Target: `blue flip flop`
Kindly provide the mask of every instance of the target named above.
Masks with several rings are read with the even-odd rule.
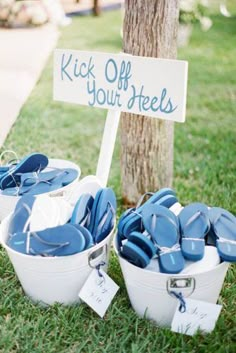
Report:
[[[79,224],[87,228],[89,227],[91,216],[91,210],[94,202],[94,198],[89,194],[85,194],[81,195],[74,208],[71,219],[70,223],[73,224]]]
[[[146,236],[142,233],[136,232],[130,233],[128,241],[131,242],[139,247],[151,258],[156,255],[156,249],[152,241]]]
[[[152,204],[147,207],[143,210],[143,223],[146,231],[148,232],[157,248],[157,251],[160,268],[160,271],[164,273],[179,273],[184,267],[185,262],[182,254],[179,242],[180,239],[178,218],[174,214],[174,213],[167,208],[156,204]]]
[[[125,239],[126,236],[133,231],[142,231],[142,229],[141,214],[144,207],[149,204],[156,203],[161,199],[166,196],[168,197],[173,195],[174,199],[169,198],[165,199],[170,201],[170,202],[166,201],[168,205],[170,204],[170,206],[164,206],[169,207],[171,207],[176,201],[177,203],[176,195],[175,191],[170,188],[163,188],[158,191],[154,193],[146,193],[143,195],[135,208],[132,208],[125,211],[120,218],[118,225],[118,236]],[[151,195],[151,196],[145,203],[141,205],[141,204],[143,200],[146,195]],[[170,203],[172,202],[174,203],[172,204]]]
[[[152,204],[161,205],[164,207],[168,208],[170,207],[178,201],[175,195],[170,194],[172,195],[166,195],[162,197],[157,199],[152,199],[156,201],[152,203],[151,202],[147,202],[140,207],[135,210],[130,212],[132,213],[122,220],[122,224],[119,229],[119,225],[118,227],[118,239],[121,238],[121,239],[128,238],[130,233],[134,231],[142,232],[144,230],[142,222],[142,216],[145,209],[147,207]]]
[[[103,188],[98,191],[95,197],[91,212],[91,220],[88,228],[92,235],[95,243],[101,242],[111,231],[114,226],[115,222],[116,207],[116,198],[114,192],[111,188]]]
[[[21,175],[21,185],[28,186],[34,185],[37,181],[47,181],[53,183],[61,184],[61,187],[69,184],[73,182],[78,176],[78,170],[72,168],[68,168],[66,169],[55,169],[47,172],[33,173],[25,173]]]
[[[14,196],[39,195],[44,193],[48,193],[58,189],[62,186],[55,184],[54,185],[47,181],[41,180],[30,186],[25,186],[23,185],[15,187],[11,187],[3,190],[0,194],[7,196]]]
[[[93,239],[92,235],[91,234],[88,229],[87,229],[83,226],[82,226],[79,224],[74,224],[75,227],[81,232],[84,237],[85,241],[85,246],[84,250],[86,250],[90,248],[95,245]]]
[[[17,233],[10,237],[8,241],[8,246],[14,250],[21,253],[30,255],[51,256],[66,256],[75,254],[84,250],[85,246],[85,239],[82,233],[74,226],[69,224],[63,225],[52,228],[48,228],[42,231],[34,232],[21,233]]]
[[[23,232],[28,219],[30,217],[33,205],[36,199],[34,196],[30,195],[29,196],[25,196],[20,198],[16,205],[12,216],[10,221],[9,228],[9,234],[14,234],[18,232]],[[29,230],[29,224],[27,228],[26,226],[25,232]]]
[[[37,195],[54,191],[59,189],[67,185],[72,182],[76,179],[78,175],[78,171],[74,169],[68,169],[55,176],[48,181],[42,174],[47,174],[46,172],[37,174],[37,176],[32,173],[26,173],[31,176],[26,178],[22,177],[21,183],[18,187],[8,188],[2,191],[3,195],[13,196],[32,195]],[[49,172],[51,176],[51,172]]]
[[[209,215],[212,231],[214,233],[216,240],[216,246],[219,254],[222,260],[230,262],[236,262],[236,218],[233,214],[226,210],[222,208],[218,207],[212,207],[209,211]]]
[[[122,247],[121,253],[122,257],[123,257],[131,263],[138,267],[143,268],[147,267],[150,262],[151,259],[150,258],[140,247],[131,242],[127,241]]]
[[[5,190],[3,189],[14,187],[21,183],[20,182],[21,174],[24,173],[33,172],[37,172],[42,170],[45,169],[48,164],[48,160],[47,156],[44,155],[39,153],[33,153],[25,157],[17,164],[12,168],[10,169],[5,173],[0,176],[0,189]]]
[[[205,237],[210,229],[210,223],[209,219],[208,208],[205,204],[199,203],[192,203],[183,208],[178,217],[180,222],[181,232],[181,244],[182,252],[185,258],[192,261],[197,261],[203,258],[204,254],[205,244]]]

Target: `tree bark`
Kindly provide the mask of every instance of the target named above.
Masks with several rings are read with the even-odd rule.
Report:
[[[121,161],[122,195],[125,203],[132,204],[136,203],[141,194],[147,191],[154,191],[162,187],[172,185],[173,171],[173,146],[174,124],[173,122],[140,116],[128,113],[123,113],[121,120]],[[176,58],[177,52],[177,37],[179,10],[178,0],[125,0],[125,12],[123,30],[123,46],[124,52],[134,55],[163,58]],[[153,77],[153,85],[158,78]]]
[[[99,0],[94,0],[93,10],[93,14],[96,16],[99,16],[100,15],[100,11]]]

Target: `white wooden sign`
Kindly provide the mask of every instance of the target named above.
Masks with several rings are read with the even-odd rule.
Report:
[[[61,49],[56,49],[54,57],[54,100],[69,102],[108,109],[96,174],[101,184],[105,187],[108,179],[121,111],[133,113],[168,120],[183,122],[185,121],[187,86],[187,77],[188,63],[185,61],[138,57],[125,54],[115,54],[95,52],[89,52]]]
[[[132,113],[180,122],[185,122],[187,86],[187,76],[188,64],[186,61],[140,57],[123,54],[113,54],[97,52],[89,52],[60,49],[55,50],[54,73],[54,99],[56,100],[103,108]]]

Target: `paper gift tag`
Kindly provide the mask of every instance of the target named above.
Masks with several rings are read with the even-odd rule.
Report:
[[[217,320],[221,311],[222,307],[223,306],[219,305],[197,300],[185,298],[186,307],[186,311],[181,313],[179,310],[179,304],[177,307],[172,321],[171,328],[172,331],[180,333],[189,335],[193,335],[199,330],[200,330],[206,333],[210,333],[214,328]]]
[[[111,302],[119,288],[119,287],[103,270],[99,270],[94,269],[91,273],[81,290],[78,296],[85,302],[102,318],[105,314]]]

